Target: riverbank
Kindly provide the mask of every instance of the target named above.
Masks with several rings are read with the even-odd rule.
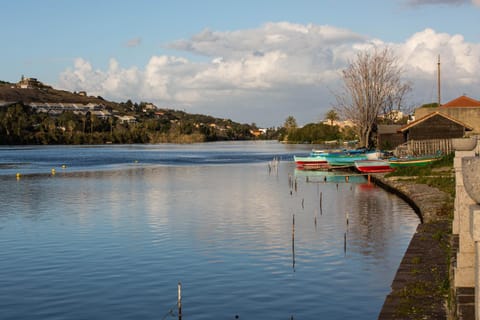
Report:
[[[451,194],[425,184],[420,184],[411,179],[406,179],[399,177],[388,177],[384,174],[378,174],[371,177],[373,182],[389,191],[398,195],[410,204],[419,216],[422,222],[418,227],[401,262],[391,286],[392,291],[386,298],[378,319],[384,320],[393,319],[448,319],[449,311],[449,265],[452,254],[451,219],[453,212]]]

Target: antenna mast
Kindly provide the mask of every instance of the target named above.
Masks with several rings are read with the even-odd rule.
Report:
[[[440,55],[438,55],[437,72],[437,81],[438,89],[438,106],[442,105],[441,104],[441,85],[440,68]]]

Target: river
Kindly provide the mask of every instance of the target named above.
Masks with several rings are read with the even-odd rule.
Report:
[[[348,181],[342,176],[296,170],[292,158],[294,154],[306,155],[312,146],[292,146],[269,142],[234,142],[185,145],[55,146],[0,147],[0,319],[178,319],[177,300],[177,284],[182,283],[182,319],[376,319],[402,257],[419,222],[415,213],[403,200],[369,183],[362,176],[352,176]],[[278,166],[268,165],[274,157],[279,159]]]

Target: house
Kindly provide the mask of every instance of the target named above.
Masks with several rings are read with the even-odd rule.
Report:
[[[390,150],[396,147],[404,142],[404,138],[402,132],[401,134],[400,130],[403,126],[394,124],[392,125],[377,125],[377,145],[380,149],[385,150]]]
[[[122,124],[123,123],[134,123],[136,122],[136,118],[132,116],[124,115],[126,116],[116,116]]]
[[[434,111],[402,127],[398,130],[403,134],[404,141],[415,140],[442,139],[460,138],[464,136],[466,131],[472,131],[473,127],[467,124],[439,111]]]
[[[473,128],[471,134],[480,134],[480,101],[476,100],[465,95],[463,95],[444,104],[439,107],[431,108],[419,108],[415,110],[415,115],[416,119],[422,118],[433,112],[439,112],[459,121]]]
[[[146,112],[151,110],[155,110],[158,108],[152,103],[146,103],[141,111],[145,113]]]
[[[39,88],[45,87],[38,79],[34,78],[25,78],[22,74],[22,76],[21,80],[17,83],[17,87],[22,89],[26,89]]]

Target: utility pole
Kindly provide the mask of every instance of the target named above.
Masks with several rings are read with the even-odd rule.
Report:
[[[437,71],[437,75],[438,95],[438,106],[441,106],[441,84],[440,67],[440,55],[438,55]]]

